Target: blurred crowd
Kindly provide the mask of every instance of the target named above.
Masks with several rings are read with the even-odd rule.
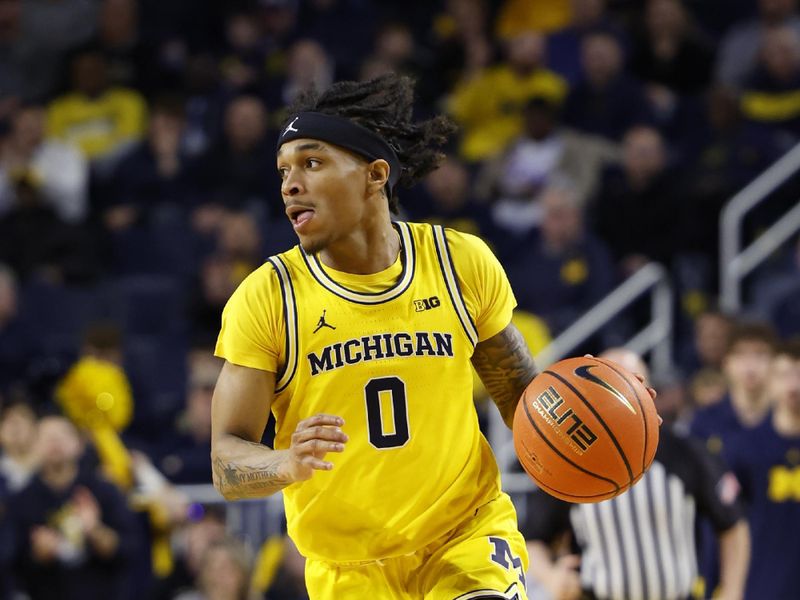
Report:
[[[282,208],[273,151],[286,106],[304,89],[322,89],[340,79],[368,79],[393,70],[417,79],[417,116],[447,113],[460,126],[443,166],[401,197],[403,219],[439,223],[484,237],[505,266],[519,302],[518,319],[535,351],[650,260],[667,266],[676,290],[675,371],[657,382],[661,415],[687,427],[705,407],[734,405],[747,425],[760,423],[769,409],[764,390],[778,341],[800,334],[800,240],[771,257],[747,282],[743,314],[726,314],[717,309],[718,211],[729,198],[800,140],[800,15],[796,0],[445,0],[426,2],[357,0],[0,0],[0,540],[0,564],[1,595],[16,587],[31,598],[149,598],[166,599],[302,598],[302,560],[280,531],[244,545],[213,506],[195,502],[180,485],[210,483],[210,397],[220,364],[211,356],[223,305],[241,280],[267,257],[296,243]],[[772,193],[744,225],[749,240],[797,200],[800,180],[796,175]],[[646,306],[637,306],[579,349],[594,352],[623,342],[645,318]],[[737,358],[742,327],[767,346]],[[714,427],[698,434],[713,440],[720,437]],[[751,415],[747,400],[759,396]]]

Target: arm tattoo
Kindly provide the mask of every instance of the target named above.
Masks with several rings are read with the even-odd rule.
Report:
[[[497,406],[506,424],[511,427],[513,422],[514,414],[519,398],[526,387],[537,374],[537,370],[524,339],[519,331],[513,324],[509,324],[503,331],[476,346],[472,359],[473,364],[488,392]]]
[[[279,464],[282,460],[281,455],[260,444],[242,440],[237,440],[237,458],[225,458],[218,456],[214,458],[212,466],[212,473],[215,485],[226,499],[238,499],[264,497],[279,491],[291,483],[289,479],[280,473]],[[251,445],[252,449],[246,448]]]

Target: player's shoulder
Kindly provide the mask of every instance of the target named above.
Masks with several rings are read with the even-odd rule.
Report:
[[[429,237],[433,239],[441,236],[442,241],[445,241],[451,254],[458,257],[471,256],[481,257],[486,255],[493,256],[492,252],[484,240],[478,236],[448,227],[426,223],[407,223],[416,237],[422,239]]]
[[[284,281],[287,277],[291,278],[292,274],[297,268],[302,259],[299,254],[299,247],[295,247],[290,250],[267,258],[263,264],[248,274],[239,286],[236,293],[254,294],[258,295],[279,293]]]

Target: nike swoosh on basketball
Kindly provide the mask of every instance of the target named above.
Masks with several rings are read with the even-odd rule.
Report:
[[[581,365],[574,370],[574,373],[578,376],[588,381],[595,383],[608,391],[621,402],[634,414],[636,414],[636,410],[625,396],[615,388],[605,381],[601,379],[594,374],[589,369],[597,365]]]

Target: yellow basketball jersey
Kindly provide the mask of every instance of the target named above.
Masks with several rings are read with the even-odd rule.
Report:
[[[333,271],[298,247],[272,258],[245,281],[226,307],[217,353],[234,363],[270,370],[270,360],[250,360],[263,348],[275,358],[277,381],[272,407],[277,423],[275,449],[287,448],[298,421],[320,412],[342,416],[349,439],[344,452],[327,454],[335,469],[316,472],[310,480],[286,487],[284,494],[289,533],[303,554],[322,561],[347,562],[386,558],[414,552],[442,536],[499,493],[499,471],[489,446],[480,431],[472,399],[471,357],[476,343],[500,331],[510,320],[514,299],[501,268],[487,247],[476,238],[430,225],[395,223],[402,242],[400,262],[382,274],[389,284],[380,285],[382,275],[356,276]],[[264,312],[241,317],[261,301]],[[281,308],[275,309],[277,292]],[[455,246],[460,256],[450,255]]]

